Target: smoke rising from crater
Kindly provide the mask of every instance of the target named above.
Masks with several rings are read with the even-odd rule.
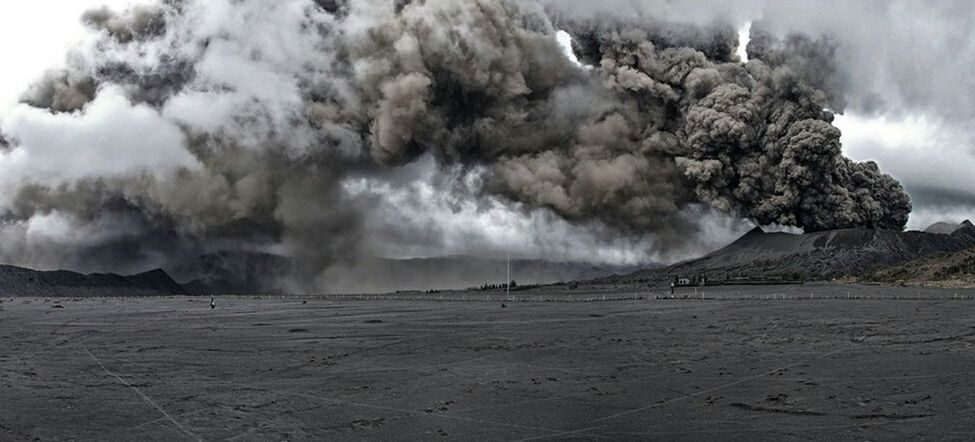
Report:
[[[626,236],[651,234],[656,248],[676,247],[696,235],[701,206],[767,224],[774,223],[816,230],[860,226],[903,229],[911,204],[900,185],[872,163],[857,163],[843,157],[830,111],[841,98],[828,81],[800,62],[820,53],[766,39],[756,41],[753,60],[744,65],[736,59],[737,33],[722,23],[696,25],[564,17],[555,6],[528,1],[228,1],[169,0],[120,12],[96,9],[82,19],[97,35],[69,55],[67,68],[43,77],[26,92],[17,115],[2,126],[11,147],[0,152],[2,235],[14,238],[0,254],[7,261],[36,260],[78,266],[85,259],[95,267],[166,265],[217,250],[267,251],[289,255],[302,262],[294,288],[322,286],[315,278],[324,268],[357,254],[375,203],[347,192],[350,179],[391,179],[401,167],[431,155],[442,169],[479,176],[477,188],[449,187],[468,199],[496,198]],[[25,231],[51,218],[95,232],[76,256],[54,257],[59,244],[31,241]],[[569,32],[583,68],[566,58],[554,36],[560,28]]]

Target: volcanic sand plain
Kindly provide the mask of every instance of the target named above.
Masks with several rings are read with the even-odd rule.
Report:
[[[498,440],[905,439],[909,438],[964,439],[975,431],[975,292],[809,284],[796,286],[680,289],[675,300],[665,291],[620,290],[561,296],[555,292],[518,293],[520,301],[504,303],[480,292],[423,296],[271,298],[219,297],[212,311],[207,298],[4,298],[0,308],[0,440]],[[601,301],[609,293],[643,296],[644,300]]]

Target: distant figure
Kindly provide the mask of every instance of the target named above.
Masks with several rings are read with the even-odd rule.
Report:
[[[215,309],[215,300],[212,294],[210,297],[210,304],[211,310]]]
[[[670,294],[673,295],[674,295],[675,287],[675,283],[673,282],[671,282],[670,287]]]

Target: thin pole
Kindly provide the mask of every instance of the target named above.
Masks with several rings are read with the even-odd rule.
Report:
[[[511,280],[510,273],[510,244],[509,247],[506,247],[507,262],[506,267],[506,275],[507,273],[506,282],[506,296],[510,301],[510,284]]]

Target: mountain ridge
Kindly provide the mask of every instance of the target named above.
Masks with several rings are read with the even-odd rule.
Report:
[[[759,227],[754,228],[723,248],[696,259],[686,261],[661,269],[643,270],[607,280],[618,283],[667,283],[675,277],[705,274],[712,280],[743,278],[763,278],[777,276],[800,276],[806,279],[823,280],[852,275],[862,275],[879,268],[899,264],[927,256],[960,251],[975,246],[975,225],[966,220],[950,234],[857,228],[798,234],[765,231]]]
[[[76,297],[95,296],[147,296],[180,295],[186,294],[185,290],[162,269],[155,269],[150,271],[127,276],[110,273],[95,273],[85,274],[64,270],[42,271],[8,265],[0,265],[0,296]]]
[[[726,246],[701,257],[665,267],[614,266],[586,263],[517,259],[511,261],[511,278],[521,284],[547,284],[572,281],[605,282],[616,284],[667,284],[676,277],[706,275],[709,280],[794,277],[813,280],[824,280],[847,276],[864,277],[878,271],[928,257],[951,254],[975,248],[975,224],[965,220],[949,233],[854,228],[801,234],[765,231],[757,226]],[[108,273],[83,274],[64,270],[40,271],[0,264],[0,296],[140,296],[230,294],[281,294],[298,292],[281,289],[277,279],[285,280],[301,264],[287,257],[272,254],[222,252],[202,256],[174,271],[187,283],[180,284],[162,268],[127,276]],[[327,289],[325,293],[373,293],[441,289],[460,289],[504,282],[508,275],[505,259],[462,256],[403,259],[369,258],[335,265],[317,276]]]

